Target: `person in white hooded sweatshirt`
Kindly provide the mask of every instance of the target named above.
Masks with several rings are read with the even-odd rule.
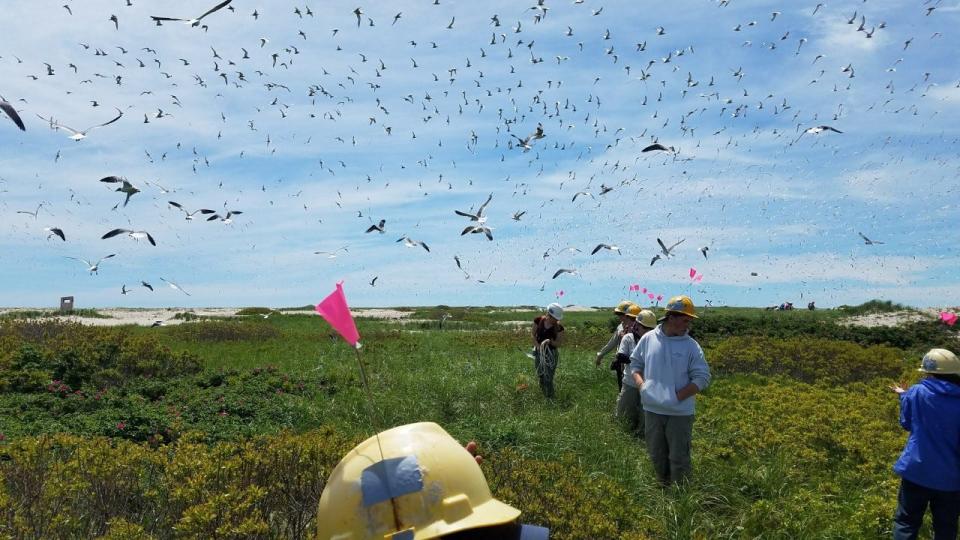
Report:
[[[632,352],[629,372],[640,391],[641,402],[644,412],[645,440],[657,479],[664,486],[689,480],[691,473],[691,447],[695,408],[695,396],[709,385],[711,375],[701,347],[688,333],[690,323],[696,316],[693,303],[688,296],[674,296],[666,304],[666,315],[657,328],[643,335]]]

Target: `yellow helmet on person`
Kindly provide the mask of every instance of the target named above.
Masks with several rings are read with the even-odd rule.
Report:
[[[640,311],[636,318],[638,323],[643,326],[649,329],[654,329],[657,325],[657,318],[653,311],[645,309]]]
[[[626,314],[629,308],[635,304],[628,300],[623,300],[613,309],[614,313],[619,314]]]
[[[917,370],[929,374],[944,375],[960,375],[960,359],[952,352],[946,349],[932,349],[922,357],[921,367]]]
[[[694,305],[691,299],[685,295],[678,295],[670,298],[665,307],[667,313],[680,313],[695,318],[699,318],[696,314]]]
[[[636,319],[640,314],[642,312],[642,308],[640,306],[633,304],[627,307],[627,308],[623,314],[628,317],[632,319]]]
[[[430,422],[423,422],[393,428],[365,440],[348,453],[332,472],[320,498],[317,517],[317,537],[326,540],[402,539],[407,540],[432,539],[462,531],[510,523],[519,517],[520,511],[493,498],[483,473],[472,455],[437,424]]]

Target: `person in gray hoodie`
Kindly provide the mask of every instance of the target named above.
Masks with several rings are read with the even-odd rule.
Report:
[[[657,479],[664,486],[690,480],[691,472],[691,447],[695,408],[695,396],[709,385],[711,375],[701,347],[688,333],[691,321],[697,317],[692,300],[686,296],[674,296],[666,303],[666,315],[656,329],[642,335],[630,356],[630,371],[640,392],[641,402],[644,412],[645,440]]]

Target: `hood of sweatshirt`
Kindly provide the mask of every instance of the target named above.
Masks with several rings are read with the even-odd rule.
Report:
[[[948,396],[960,399],[960,385],[954,384],[945,380],[934,378],[936,377],[927,377],[920,383],[930,391],[934,393]]]

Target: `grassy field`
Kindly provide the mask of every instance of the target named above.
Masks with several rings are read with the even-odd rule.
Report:
[[[496,495],[523,510],[527,521],[552,527],[554,538],[877,538],[889,536],[898,480],[890,470],[906,438],[897,423],[897,399],[885,388],[896,380],[916,381],[918,357],[930,347],[957,348],[957,332],[930,320],[889,329],[838,325],[841,318],[863,309],[777,312],[732,308],[711,309],[693,326],[714,372],[714,383],[698,399],[694,439],[694,483],[683,489],[660,490],[656,485],[643,445],[611,417],[618,388],[611,370],[593,367],[593,355],[606,341],[614,324],[608,312],[573,312],[563,321],[569,331],[556,376],[557,398],[549,402],[539,394],[531,360],[525,356],[534,311],[441,307],[413,310],[410,321],[357,320],[375,403],[371,421],[354,354],[319,317],[277,313],[234,320],[203,320],[163,328],[95,328],[30,321],[1,323],[0,466],[0,535],[14,537],[73,536],[77,537],[208,538],[309,537],[316,501],[327,474],[345,450],[377,429],[424,420],[436,421],[460,440],[478,440],[486,460],[484,468]],[[101,508],[62,495],[104,484],[127,494],[127,503]],[[122,474],[77,465],[91,455],[130,461]],[[281,499],[293,478],[300,490],[295,501]],[[205,463],[187,466],[186,455]],[[67,518],[38,523],[53,514]]]

